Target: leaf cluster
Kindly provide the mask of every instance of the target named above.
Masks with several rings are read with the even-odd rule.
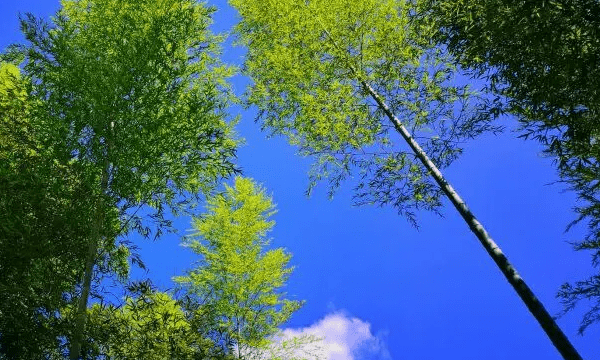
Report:
[[[212,10],[192,1],[133,1],[98,0],[94,1],[64,1],[61,9],[49,24],[29,15],[22,19],[22,27],[29,44],[21,49],[26,54],[24,67],[34,83],[33,95],[42,99],[45,112],[42,124],[54,146],[61,146],[64,153],[90,166],[99,174],[103,171],[110,172],[106,192],[123,211],[145,203],[161,211],[164,205],[176,207],[187,195],[209,190],[216,180],[236,170],[231,160],[236,148],[231,125],[225,122],[224,109],[229,100],[225,79],[232,71],[217,62],[217,38],[207,31]]]
[[[409,2],[362,0],[312,1],[272,0],[267,1],[231,1],[243,17],[236,29],[240,42],[249,48],[244,70],[253,82],[248,92],[248,104],[258,106],[261,125],[273,134],[288,136],[290,143],[298,146],[301,154],[315,157],[315,162],[311,177],[313,186],[319,180],[328,180],[331,195],[343,180],[356,175],[356,199],[358,203],[390,204],[413,220],[413,209],[437,210],[441,204],[441,191],[431,180],[423,166],[402,142],[383,110],[369,94],[365,85],[371,86],[383,97],[390,108],[422,143],[438,166],[448,166],[461,152],[461,143],[466,139],[495,128],[489,123],[490,117],[474,113],[468,99],[475,94],[466,87],[454,83],[455,68],[449,61],[445,52],[431,45],[431,30],[410,21],[414,8]]]
[[[600,106],[598,95],[600,89],[598,60],[600,56],[600,4],[593,0],[566,0],[531,2],[504,0],[490,0],[474,2],[448,0],[433,2],[422,1],[424,18],[438,28],[437,39],[446,44],[459,63],[477,75],[487,75],[490,81],[490,91],[506,98],[506,103],[500,110],[517,115],[523,123],[524,137],[533,137],[548,145],[548,152],[558,158],[560,169],[574,168],[582,160],[595,156],[598,152],[595,139],[598,135],[598,117]]]
[[[212,354],[214,346],[210,340],[202,338],[199,331],[192,327],[180,303],[175,300],[167,293],[152,290],[127,297],[124,305],[117,307],[112,305],[94,304],[88,311],[88,323],[86,335],[87,340],[83,347],[88,358],[132,359],[190,359],[213,359],[216,354]]]
[[[263,348],[269,344],[269,337],[277,332],[278,326],[287,321],[291,314],[301,306],[301,302],[285,299],[281,290],[293,269],[287,266],[291,256],[281,248],[266,250],[269,242],[266,236],[274,223],[268,219],[274,212],[274,205],[264,191],[249,179],[238,177],[232,187],[227,186],[224,192],[209,199],[206,213],[194,221],[195,233],[187,239],[186,244],[201,257],[198,267],[181,276],[173,279],[185,288],[190,300],[189,307],[193,313],[193,320],[209,331],[204,336],[213,339],[227,354],[247,354],[253,350]]]

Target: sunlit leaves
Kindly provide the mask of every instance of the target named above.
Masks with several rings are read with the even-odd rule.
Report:
[[[7,162],[12,157],[20,155],[23,156],[31,156],[35,155],[36,145],[32,143],[31,124],[31,120],[29,116],[30,108],[30,99],[26,88],[28,83],[21,77],[21,73],[18,67],[10,63],[0,62],[0,122],[0,159]]]
[[[447,54],[431,45],[431,29],[410,23],[409,13],[414,10],[409,2],[364,0],[310,1],[281,0],[259,1],[235,1],[231,4],[239,10],[242,20],[237,27],[240,41],[249,48],[244,71],[254,80],[248,93],[248,103],[259,108],[259,121],[270,133],[286,135],[290,142],[300,148],[301,154],[314,156],[316,160],[311,176],[312,181],[328,180],[331,192],[344,180],[353,176],[358,176],[356,192],[359,201],[380,204],[391,202],[378,194],[390,192],[402,195],[391,203],[411,218],[413,208],[436,209],[440,204],[438,191],[417,159],[411,156],[404,157],[407,166],[396,168],[401,172],[393,177],[377,177],[384,169],[385,158],[392,158],[409,150],[365,88],[368,83],[383,97],[392,110],[419,139],[438,166],[446,166],[460,154],[460,141],[491,129],[486,115],[477,122],[468,101],[472,95],[467,88],[452,84],[454,69],[448,62]],[[428,189],[428,193],[421,196],[410,189]]]
[[[194,221],[194,227],[197,232],[188,238],[186,244],[201,257],[197,267],[189,272],[187,276],[176,277],[175,280],[183,285],[196,306],[194,315],[197,321],[209,325],[207,335],[216,340],[221,338],[228,352],[236,348],[239,353],[245,353],[255,348],[260,348],[268,345],[268,337],[276,332],[278,326],[286,321],[293,312],[299,308],[300,302],[285,299],[280,290],[284,285],[292,269],[287,265],[291,257],[281,248],[268,250],[269,241],[267,234],[274,224],[269,218],[274,212],[274,205],[263,189],[249,179],[237,177],[233,187],[226,186],[225,191],[209,199],[206,213]]]
[[[231,72],[217,61],[219,39],[208,32],[211,10],[192,1],[132,1],[99,0],[95,1],[63,1],[63,7],[49,26],[27,17],[22,23],[31,46],[27,50],[26,70],[36,83],[35,94],[44,99],[53,135],[60,138],[71,155],[100,169],[110,167],[109,192],[125,208],[144,203],[160,209],[165,203],[175,206],[187,192],[194,194],[201,190],[207,191],[217,179],[234,171],[231,161],[237,143],[232,138],[231,126],[225,122],[224,109],[228,100],[225,78]]]
[[[141,293],[134,297],[127,297],[124,305],[120,307],[109,305],[94,304],[88,312],[89,324],[87,334],[88,340],[84,348],[89,357],[104,356],[117,360],[138,359],[160,360],[167,359],[178,359],[182,360],[204,358],[212,351],[213,345],[211,341],[202,338],[197,330],[192,328],[187,316],[179,303],[166,293],[150,291]]]

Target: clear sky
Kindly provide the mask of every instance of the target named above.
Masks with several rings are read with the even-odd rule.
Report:
[[[239,152],[239,163],[245,175],[253,178],[269,190],[278,206],[272,238],[274,246],[282,246],[292,253],[295,270],[286,289],[289,296],[308,301],[286,326],[290,330],[305,331],[325,336],[330,359],[540,359],[560,359],[559,354],[455,210],[447,205],[442,218],[426,213],[418,213],[420,229],[415,229],[391,208],[352,207],[350,187],[344,185],[330,202],[323,187],[318,187],[310,199],[304,196],[310,159],[302,158],[282,138],[268,139],[254,122],[255,110],[232,109],[232,115],[242,115],[238,131],[247,143]],[[555,295],[561,283],[581,279],[592,274],[589,254],[574,252],[568,242],[577,240],[584,228],[564,233],[565,227],[574,217],[575,196],[559,184],[551,160],[540,156],[541,148],[534,142],[517,139],[517,133],[509,131],[499,136],[484,136],[467,144],[464,155],[444,173],[550,312],[555,315],[562,309]],[[170,277],[181,274],[191,267],[195,257],[190,251],[179,246],[179,235],[168,235],[156,242],[137,241],[149,269],[148,276],[163,289],[173,287]],[[0,4],[0,47],[22,40],[16,14],[28,12],[47,18],[59,7],[58,0],[2,0]],[[585,359],[597,358],[600,351],[600,325],[592,326],[583,337],[576,334],[581,315],[587,305],[582,303],[579,309],[557,321]],[[210,2],[220,8],[215,17],[215,30],[224,30],[236,21],[235,14],[223,0]],[[226,45],[225,62],[241,64],[244,49],[232,49]],[[175,222],[182,235],[191,227],[189,218],[180,218]],[[234,79],[235,90],[242,93],[247,80],[240,76]],[[514,120],[503,119],[506,127],[515,128]]]

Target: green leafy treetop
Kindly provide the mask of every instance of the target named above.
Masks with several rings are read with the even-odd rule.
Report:
[[[219,39],[208,31],[212,9],[191,0],[63,0],[61,8],[49,24],[28,14],[21,22],[28,45],[14,47],[5,57],[17,58],[16,53],[24,56],[24,73],[32,82],[31,96],[38,102],[31,124],[44,148],[52,149],[57,159],[77,162],[91,191],[86,195],[92,212],[88,218],[87,254],[75,329],[69,338],[72,344],[70,359],[77,359],[85,321],[85,314],[95,266],[105,264],[106,252],[115,251],[124,254],[115,243],[117,238],[133,230],[148,236],[151,223],[135,215],[137,210],[146,205],[154,209],[146,219],[155,223],[157,236],[170,224],[163,216],[167,207],[176,212],[194,204],[199,192],[210,190],[217,180],[236,171],[232,161],[236,147],[231,124],[226,123],[224,110],[229,100],[225,78],[232,72],[217,61]],[[107,209],[116,209],[119,222],[114,223]]]
[[[259,108],[262,125],[272,133],[286,135],[292,144],[299,146],[301,154],[314,156],[316,160],[311,176],[313,182],[328,179],[331,191],[350,175],[357,175],[356,197],[357,203],[391,204],[413,221],[413,210],[421,208],[435,210],[439,209],[441,192],[417,158],[397,137],[393,125],[387,121],[386,114],[369,93],[367,85],[388,103],[389,107],[418,138],[434,162],[443,167],[452,162],[461,153],[460,142],[490,128],[486,118],[478,118],[467,103],[472,94],[466,86],[452,85],[454,70],[442,51],[429,45],[427,28],[414,29],[409,18],[410,2],[365,0],[311,1],[301,2],[292,0],[249,1],[231,0],[232,5],[239,10],[242,20],[236,28],[241,42],[249,46],[245,70],[252,80],[248,101]]]
[[[263,190],[250,179],[238,177],[232,187],[227,186],[224,192],[208,199],[207,213],[194,220],[194,227],[197,232],[187,239],[186,245],[201,257],[197,267],[184,276],[176,277],[175,281],[183,285],[189,295],[189,307],[193,313],[192,322],[198,324],[199,329],[208,329],[206,336],[212,339],[227,352],[239,358],[249,358],[255,352],[268,346],[270,336],[276,334],[279,326],[288,320],[292,313],[301,306],[301,302],[285,299],[281,290],[292,270],[288,265],[291,256],[281,248],[265,250],[269,243],[267,234],[274,224],[269,218],[275,212],[273,203]]]

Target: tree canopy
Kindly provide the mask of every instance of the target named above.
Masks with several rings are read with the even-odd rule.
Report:
[[[360,179],[356,185],[356,199],[358,203],[390,204],[414,221],[414,210],[419,208],[436,210],[440,207],[442,192],[413,153],[404,145],[400,145],[392,124],[386,121],[386,114],[365,88],[366,83],[388,102],[390,108],[422,143],[425,150],[437,165],[443,168],[457,158],[461,151],[460,143],[487,130],[493,130],[488,118],[475,113],[469,102],[474,95],[467,86],[461,86],[454,82],[455,68],[446,58],[446,54],[430,44],[430,30],[424,27],[414,28],[410,20],[411,4],[394,1],[312,1],[304,3],[283,0],[279,1],[231,1],[243,17],[236,29],[241,42],[249,47],[244,71],[253,81],[248,96],[248,104],[258,106],[261,125],[270,132],[287,136],[291,143],[298,146],[302,155],[313,155],[316,160],[311,176],[312,181],[328,180],[332,191],[345,179],[353,175]]]
[[[271,336],[276,334],[279,326],[287,321],[292,314],[301,306],[301,302],[285,299],[281,289],[285,284],[292,270],[288,265],[290,257],[282,248],[268,249],[269,241],[267,234],[275,223],[269,219],[274,213],[274,205],[263,189],[249,179],[238,177],[232,187],[226,186],[225,191],[207,200],[207,212],[194,220],[195,233],[186,240],[186,245],[201,257],[197,267],[184,276],[176,277],[175,281],[183,285],[191,300],[190,305],[193,312],[193,322],[206,324],[200,327],[209,330],[205,335],[214,340],[217,345],[222,346],[225,353],[232,354],[238,358],[247,358],[257,351],[261,351],[269,345]]]

